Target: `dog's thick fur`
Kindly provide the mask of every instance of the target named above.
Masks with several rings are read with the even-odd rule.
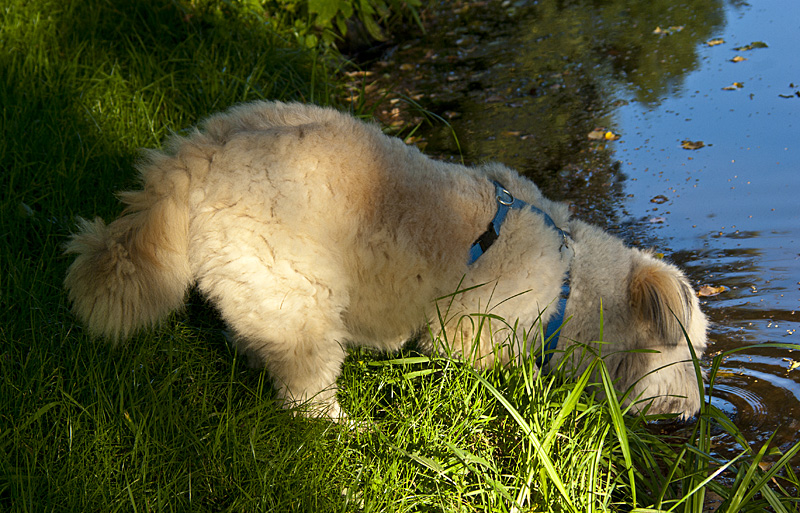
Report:
[[[121,217],[107,226],[102,220],[84,221],[67,246],[67,252],[77,255],[64,281],[77,314],[93,334],[119,341],[180,307],[193,283],[216,305],[232,330],[237,346],[269,369],[281,396],[289,405],[310,400],[315,413],[340,418],[335,385],[348,345],[364,345],[393,351],[427,322],[446,321],[438,341],[482,366],[524,354],[522,331],[538,333],[538,322],[550,319],[567,272],[571,287],[559,350],[550,365],[579,354],[565,350],[578,342],[596,348],[602,323],[607,366],[622,390],[632,387],[631,398],[646,399],[651,411],[692,414],[699,408],[699,392],[683,327],[699,355],[706,346],[706,320],[684,275],[677,268],[569,216],[566,206],[545,199],[533,183],[498,163],[473,168],[431,160],[398,139],[385,136],[378,128],[336,111],[309,105],[257,102],[238,106],[211,117],[188,137],[172,137],[164,151],[150,151],[139,167],[144,189],[120,194],[127,207]],[[526,209],[510,211],[497,241],[472,266],[467,263],[469,247],[485,230],[497,207],[492,179],[498,181],[519,198],[546,211],[557,225],[571,234],[569,255],[562,251],[558,233],[546,225],[542,215]],[[482,323],[466,314],[490,313],[508,320]],[[512,347],[493,346],[506,341]],[[641,349],[659,352],[626,352]]]

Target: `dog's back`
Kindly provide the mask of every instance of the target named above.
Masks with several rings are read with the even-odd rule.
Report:
[[[395,350],[424,320],[431,298],[441,293],[442,273],[464,274],[464,250],[480,231],[492,201],[465,200],[465,194],[473,196],[485,180],[478,172],[428,159],[398,139],[384,136],[379,128],[328,108],[256,101],[213,116],[186,137],[173,136],[162,151],[148,151],[139,167],[143,189],[120,194],[127,207],[120,218],[107,225],[101,220],[81,221],[81,230],[68,241],[66,252],[77,255],[64,280],[75,311],[93,335],[119,340],[148,325],[152,325],[183,304],[187,289],[194,283],[214,303],[233,330],[237,345],[269,367],[286,399],[307,399],[334,383],[344,356],[343,342],[352,341]],[[334,395],[326,393],[316,399],[327,405],[329,415],[339,415]],[[396,297],[394,303],[383,300],[387,293]]]

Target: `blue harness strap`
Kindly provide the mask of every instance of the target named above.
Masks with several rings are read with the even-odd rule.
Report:
[[[559,228],[548,214],[536,207],[516,198],[502,185],[498,181],[493,181],[495,188],[495,196],[497,204],[497,210],[486,231],[477,238],[470,248],[469,253],[468,265],[475,263],[489,248],[499,236],[501,227],[509,211],[528,207],[531,211],[542,215],[547,226],[556,230],[562,238],[562,248],[567,246],[570,234]],[[536,359],[537,366],[541,368],[549,362],[557,346],[561,328],[564,322],[564,314],[566,303],[569,293],[569,274],[562,288],[561,296],[556,306],[556,314],[548,323],[545,331],[544,346],[540,355]]]
[[[495,181],[492,182],[495,186],[495,191],[497,206],[497,210],[487,229],[472,245],[469,252],[469,256],[468,265],[473,264],[478,258],[484,254],[499,236],[501,227],[509,211],[513,209],[521,209],[527,206],[527,203],[512,196],[502,185]],[[549,216],[545,215],[548,220]],[[531,208],[539,210],[534,207]]]
[[[562,288],[561,296],[557,305],[556,315],[548,322],[544,337],[544,346],[542,350],[542,354],[537,355],[536,360],[536,364],[540,369],[548,364],[554,353],[554,351],[557,347],[561,328],[564,323],[565,307],[570,290],[568,277]]]

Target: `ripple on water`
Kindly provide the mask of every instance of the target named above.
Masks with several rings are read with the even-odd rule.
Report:
[[[771,436],[775,434],[774,444],[787,448],[795,442],[797,430],[800,425],[797,406],[800,402],[800,386],[787,360],[791,363],[791,359],[762,355],[738,353],[727,357],[714,379],[710,403],[719,409],[736,425],[744,439],[756,450]],[[716,452],[722,456],[731,457],[742,449],[738,440],[718,426],[714,434]]]
[[[729,418],[737,424],[744,424],[754,429],[758,429],[764,425],[768,411],[767,405],[759,395],[745,388],[722,384],[714,384],[713,395],[710,399],[710,403],[722,411]]]

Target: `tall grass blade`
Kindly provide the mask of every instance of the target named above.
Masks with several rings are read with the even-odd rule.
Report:
[[[791,460],[800,450],[800,442],[798,442],[777,461],[770,466],[769,470],[764,473],[753,485],[749,492],[741,499],[741,504],[745,504],[749,502],[755,494],[761,492],[773,507],[781,511],[787,511],[779,503],[778,498],[768,486],[769,483],[774,477],[785,465],[789,464]],[[760,468],[759,464],[767,450],[770,443],[775,435],[774,432],[765,443],[751,464],[751,470],[755,470]]]
[[[687,496],[692,500],[685,502],[684,511],[689,512],[702,511],[705,498],[705,487],[700,486],[701,478],[707,471],[710,458],[704,455],[710,454],[711,446],[711,427],[708,416],[709,401],[701,400],[698,420],[692,434],[692,440],[696,440],[700,455],[695,454],[688,463],[692,467],[688,479],[684,480],[683,486],[697,492]],[[674,312],[672,312],[679,324],[690,352],[699,394],[701,398],[705,398],[705,391],[703,373],[697,353],[683,324]]]
[[[54,401],[43,406],[21,424],[14,429],[15,430],[8,429],[0,433],[0,448],[5,448],[4,444],[9,443],[2,440],[13,432],[21,433],[30,425],[35,422],[47,413],[51,409],[60,404]]]
[[[687,502],[689,499],[697,496],[699,491],[703,489],[717,477],[720,475],[736,461],[746,453],[741,453],[733,459],[727,462],[705,478],[696,484],[695,487],[686,492],[683,497],[676,502],[670,509],[665,511],[672,512],[680,505]],[[699,511],[694,509],[691,511]]]
[[[748,501],[752,496],[760,490],[754,486],[748,491],[749,486],[753,480],[759,468],[759,464],[762,460],[767,451],[769,445],[776,433],[773,433],[757,452],[752,461],[745,466],[747,469],[741,479],[737,479],[736,484],[737,486],[734,494],[731,499],[730,508],[733,511],[739,511],[742,505]]]
[[[495,398],[506,410],[520,427],[531,444],[533,445],[547,476],[556,487],[569,508],[570,511],[578,512],[574,505],[566,489],[566,487],[558,474],[552,461],[540,442],[527,422],[513,405],[490,383],[476,371],[472,370],[473,375],[486,387]]]
[[[580,378],[576,383],[564,402],[562,403],[557,416],[552,422],[542,444],[545,451],[549,452],[556,436],[569,415],[573,412],[582,397],[584,391],[587,386],[599,360],[595,360],[583,373]]]
[[[632,456],[625,423],[621,409],[611,377],[605,365],[601,363],[599,366],[599,371],[604,389],[609,405],[609,412],[611,416],[614,429],[619,442],[621,450],[630,482],[632,502],[635,508],[637,503],[636,490],[636,482]]]
[[[474,464],[476,463],[485,469],[492,471],[492,474],[497,474],[497,471],[493,464],[484,458],[478,456],[459,448],[450,442],[444,443],[453,453],[463,465],[484,479],[491,485],[494,492],[500,495],[515,507],[518,505],[510,494],[507,487],[499,480],[495,479],[484,470],[477,468]]]

